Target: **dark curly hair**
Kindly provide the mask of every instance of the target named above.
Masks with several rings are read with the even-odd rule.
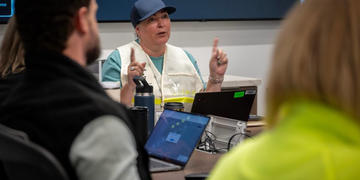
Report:
[[[62,52],[65,48],[67,39],[74,30],[74,23],[73,19],[78,9],[82,7],[89,7],[91,0],[20,0],[16,0],[15,5],[18,28],[19,33],[24,45],[25,51],[33,50],[38,51],[44,51],[44,48],[58,52]]]

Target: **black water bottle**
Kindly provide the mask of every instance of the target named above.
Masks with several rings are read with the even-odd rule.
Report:
[[[133,106],[135,107],[131,107],[130,109],[132,113],[132,121],[131,121],[134,127],[135,132],[138,136],[139,138],[139,142],[142,147],[144,147],[148,136],[148,124],[143,122],[146,120],[146,123],[147,121],[148,117],[148,109],[147,107],[139,106]]]
[[[136,76],[133,80],[135,82],[136,86],[136,92],[134,100],[134,105],[137,106],[144,106],[148,108],[148,116],[147,120],[148,134],[150,134],[153,129],[154,125],[154,115],[155,109],[154,101],[153,88],[152,86],[148,84],[144,77],[140,76]]]

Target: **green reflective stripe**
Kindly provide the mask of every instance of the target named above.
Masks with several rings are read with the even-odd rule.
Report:
[[[154,102],[155,100],[154,104],[155,102],[155,105],[161,105],[161,99],[159,98],[155,98]]]
[[[192,104],[194,100],[194,98],[190,97],[177,97],[173,98],[167,98],[163,101],[166,103],[167,102],[177,102],[186,103],[190,103]],[[161,105],[161,98],[155,98],[154,101],[155,105]],[[134,98],[132,98],[132,104],[134,104]]]
[[[189,103],[193,103],[194,99],[193,97],[177,97],[173,98],[165,98],[164,100],[165,104],[167,102],[174,102]],[[155,98],[155,104],[157,105],[161,105],[161,98]]]
[[[163,101],[166,102],[176,102],[189,103],[193,103],[194,99],[193,97],[177,97],[175,98],[167,98]]]

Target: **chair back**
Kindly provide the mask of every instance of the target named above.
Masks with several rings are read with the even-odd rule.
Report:
[[[25,133],[10,128],[0,124],[0,160],[3,164],[5,172],[9,180],[23,180],[27,179],[50,180],[69,180],[67,173],[61,165],[53,155],[45,149],[36,144],[29,141]]]

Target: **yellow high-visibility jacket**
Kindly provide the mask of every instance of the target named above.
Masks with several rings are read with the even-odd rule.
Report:
[[[348,179],[360,179],[360,120],[349,116],[345,113],[322,103],[313,101],[301,100],[286,103],[282,105],[278,124],[273,128],[266,131],[254,139],[249,139],[232,150],[227,154],[223,156],[213,170],[209,178],[211,180],[233,180],[262,179],[286,180],[303,179],[307,180],[312,179],[320,180],[325,179],[330,180],[337,179],[341,180]]]

